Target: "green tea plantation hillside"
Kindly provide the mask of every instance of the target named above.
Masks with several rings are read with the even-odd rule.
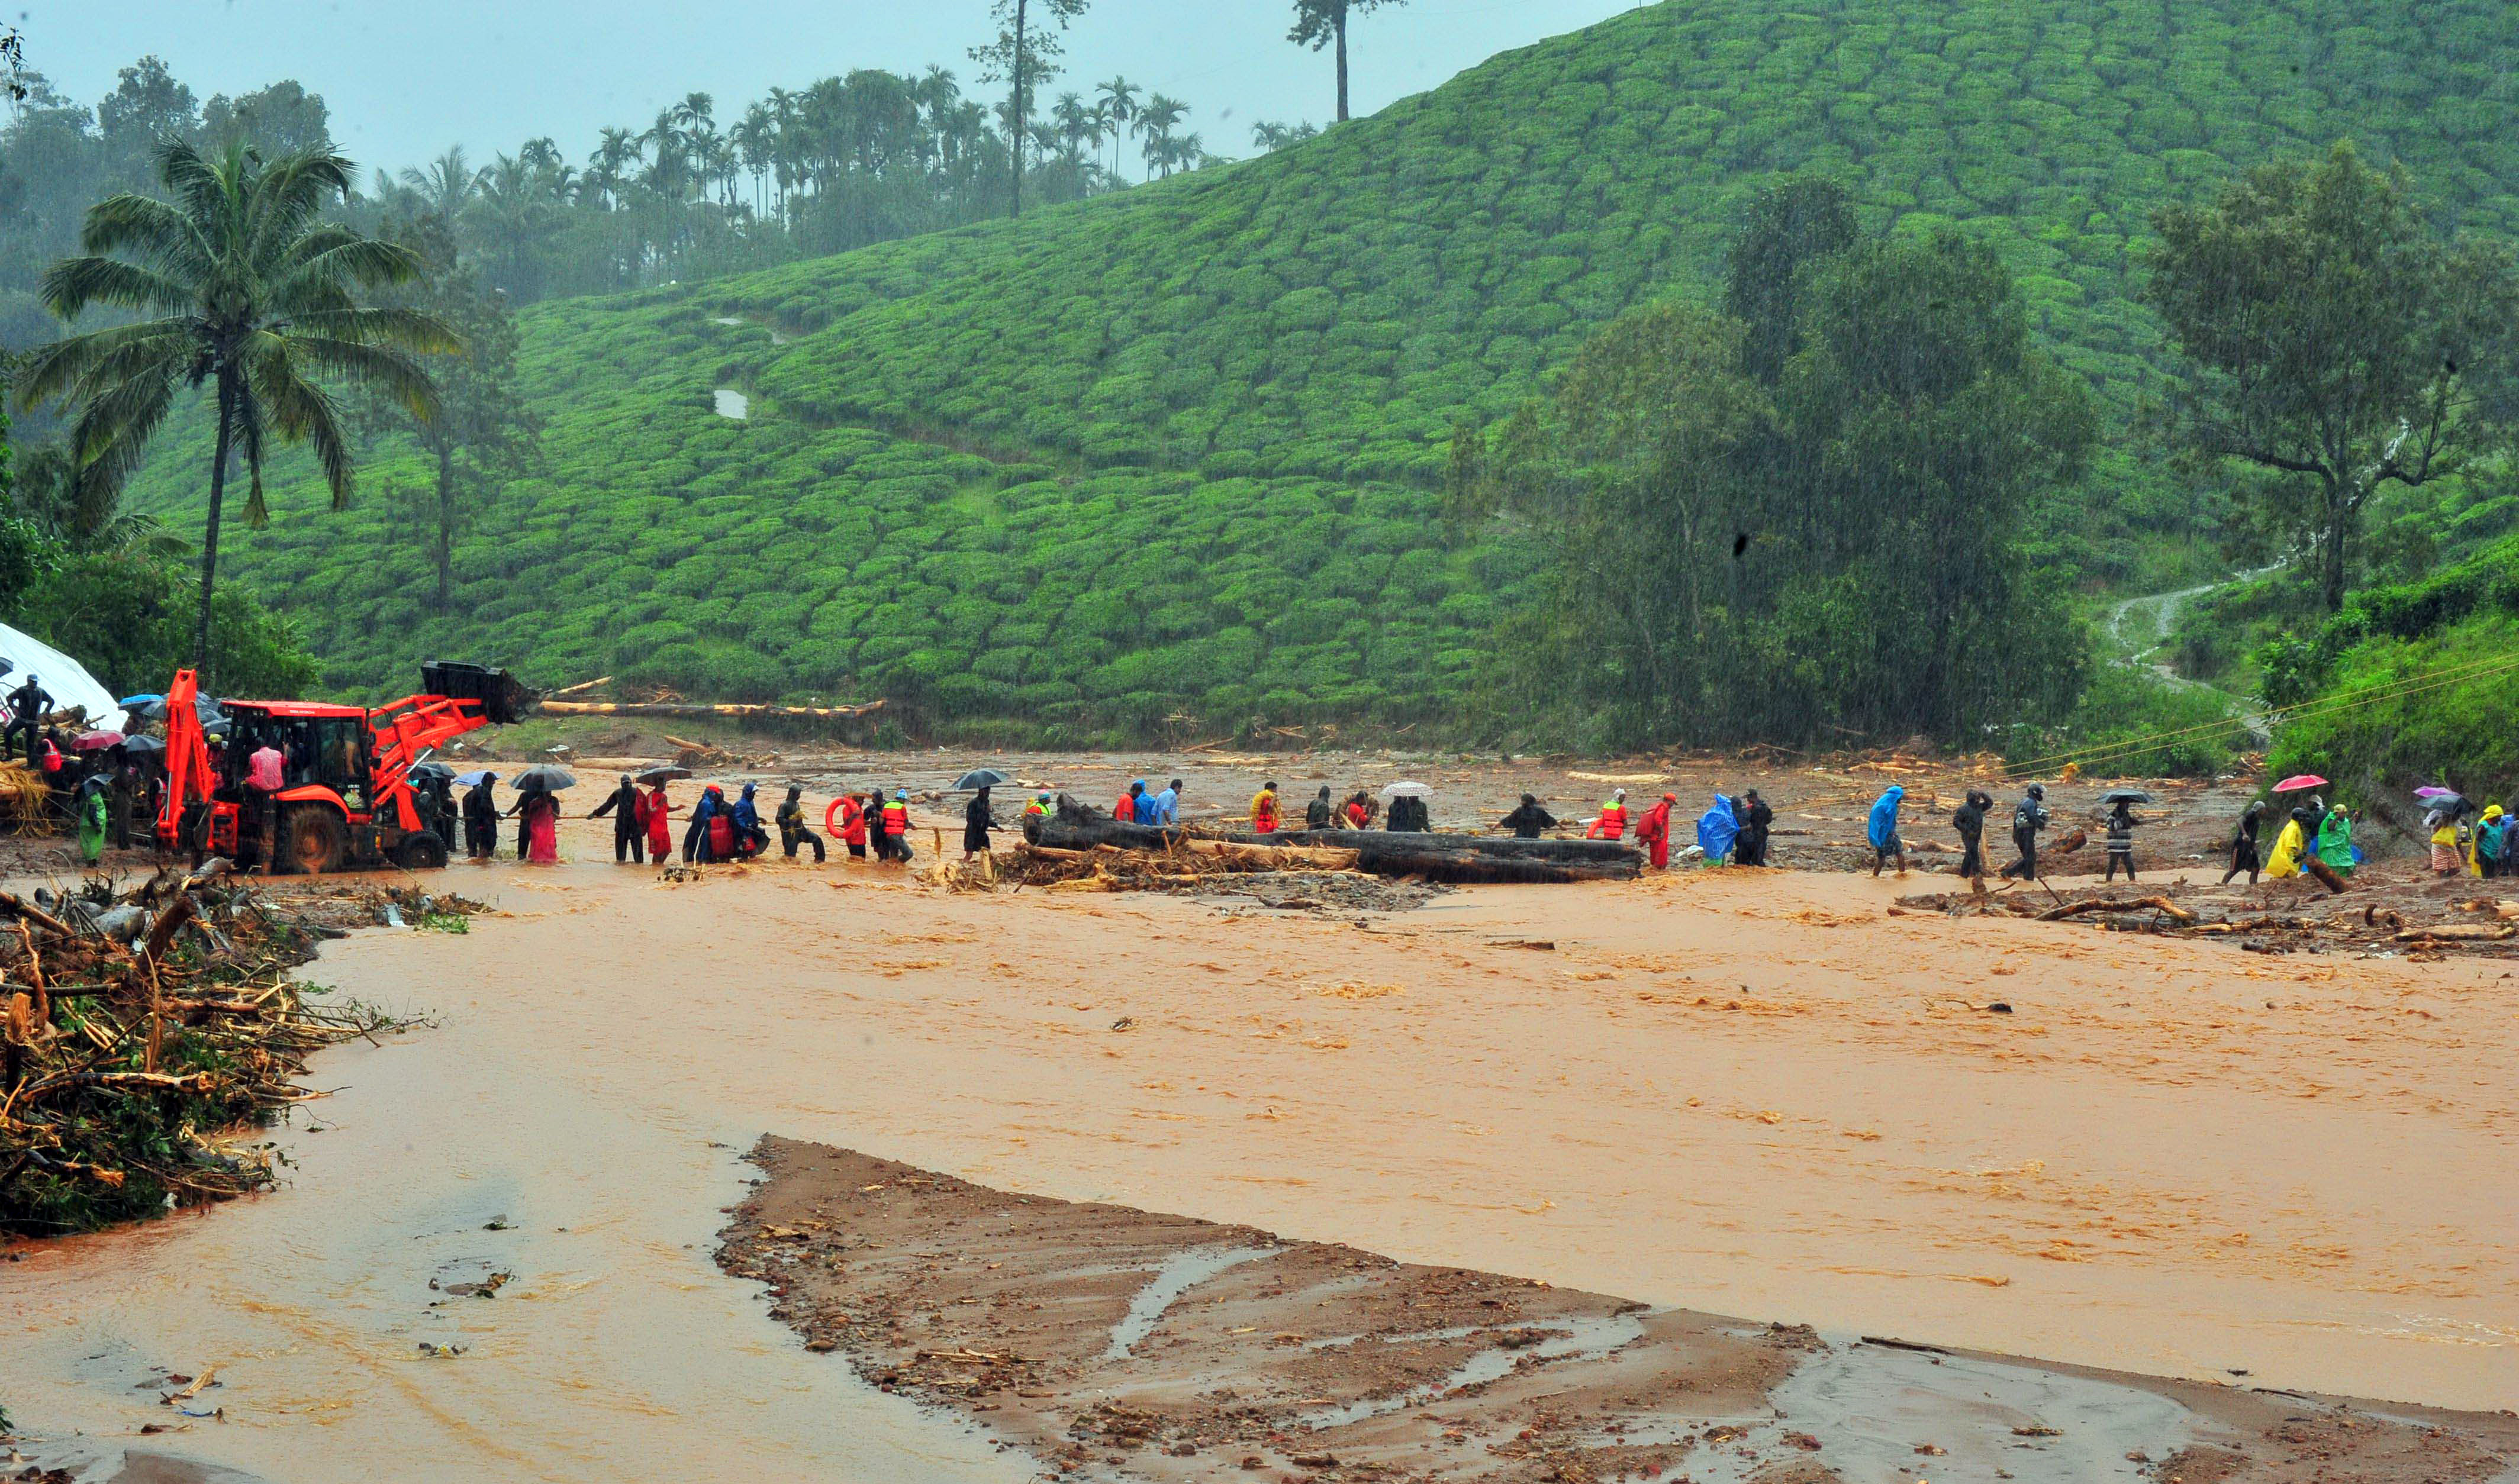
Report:
[[[1817,170],[1847,183],[1878,228],[1953,227],[1990,241],[2018,278],[2042,337],[2121,414],[2139,395],[2158,335],[2132,298],[2131,252],[2156,203],[2203,192],[2248,161],[2352,135],[2478,228],[2519,228],[2519,34],[2500,0],[2015,0],[1953,3],[1670,0],[1485,64],[1436,90],[1266,157],[1033,215],[710,284],[536,307],[524,319],[531,400],[549,423],[545,476],[513,485],[458,545],[456,613],[429,614],[425,522],[392,494],[422,472],[381,449],[356,509],[330,515],[299,475],[284,479],[272,528],[237,535],[235,570],[301,619],[338,686],[376,689],[434,651],[510,660],[546,683],[615,672],[712,695],[893,696],[955,718],[1107,736],[1187,714],[1209,724],[1349,718],[1392,725],[1445,716],[1529,559],[1444,541],[1436,493],[1453,423],[1513,406],[1605,322],[1650,295],[1705,292],[1741,199],[1789,173]],[[199,421],[168,436],[135,495],[190,528],[208,441]],[[2093,502],[2173,523],[2190,504],[2113,455]],[[750,395],[748,421],[711,411],[720,387]]]

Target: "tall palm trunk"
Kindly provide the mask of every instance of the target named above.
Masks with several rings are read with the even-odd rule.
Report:
[[[232,453],[237,395],[234,371],[224,368],[218,372],[217,391],[218,416],[216,444],[202,548],[200,586],[194,664],[196,672],[206,673],[210,640],[215,572],[226,478]]]
[[[1017,0],[1012,66],[1013,80],[1012,117],[1009,122],[1009,140],[1011,153],[1010,216],[1020,216],[1023,171],[1023,144],[1028,114],[1026,107],[1027,15],[1028,0]]]
[[[1335,19],[1337,90],[1337,119],[1342,122],[1349,119],[1349,77],[1348,40],[1348,7],[1342,2],[1338,7]]]
[[[438,452],[438,517],[436,609],[441,614],[447,612],[451,603],[451,554],[455,514],[455,476],[450,446],[441,446]]]

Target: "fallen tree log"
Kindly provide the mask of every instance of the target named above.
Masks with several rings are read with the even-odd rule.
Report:
[[[1199,839],[1191,839],[1183,843],[1182,849],[1239,864],[1269,870],[1349,870],[1357,868],[1359,857],[1358,850],[1301,846],[1280,846]]]
[[[2191,924],[2196,921],[2196,914],[2174,903],[2163,895],[2126,899],[2091,899],[2073,902],[2038,913],[2038,921],[2056,921],[2098,912],[2128,912],[2143,910],[2156,910],[2181,923]]]
[[[537,704],[536,710],[543,714],[561,716],[581,715],[672,718],[851,720],[862,718],[881,710],[888,704],[880,699],[860,705],[832,707],[806,707],[744,703],[631,702],[588,702],[560,701],[546,698]]]
[[[1284,852],[1290,869],[1355,869],[1382,876],[1419,876],[1429,881],[1456,884],[1545,884],[1634,878],[1642,869],[1641,852],[1612,842],[1515,840],[1474,836],[1374,831],[1285,832],[1265,836],[1239,832],[1215,840],[1177,827],[1148,826],[1115,820],[1063,795],[1056,814],[1026,821],[1025,837],[1033,846],[1077,851],[1103,848],[1163,852],[1212,853],[1225,859],[1218,847]]]
[[[2508,940],[2519,936],[2519,927],[2457,924],[2408,929],[2394,934],[2393,941],[2409,943],[2431,941],[2484,942]]]

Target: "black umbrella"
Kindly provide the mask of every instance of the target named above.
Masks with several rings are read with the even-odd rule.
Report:
[[[196,694],[194,703],[197,719],[205,725],[222,718],[217,701],[208,696]],[[163,720],[168,719],[167,697],[160,695],[142,710],[141,715],[147,720]]]
[[[577,780],[566,770],[552,764],[536,764],[525,769],[510,781],[517,791],[526,791],[536,787],[554,792],[574,786]]]
[[[126,736],[122,744],[126,755],[135,756],[154,753],[162,753],[165,749],[164,741],[145,734]]]
[[[453,782],[457,777],[456,770],[444,763],[435,761],[426,761],[416,764],[409,770],[408,777],[415,780],[425,778]]]
[[[952,786],[953,791],[967,791],[999,786],[1011,781],[1009,775],[994,768],[982,768],[965,773]]]
[[[2147,804],[2152,802],[2152,796],[2144,790],[2127,787],[2110,790],[2100,796],[2100,803],[2105,804]]]
[[[659,783],[691,778],[694,774],[690,769],[677,765],[658,765],[638,773],[635,778],[638,783],[651,786]]]

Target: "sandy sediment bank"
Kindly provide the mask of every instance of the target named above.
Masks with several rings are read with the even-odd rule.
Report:
[[[1246,1473],[1315,1478],[1576,1481],[1682,1476],[1696,1480],[2049,1479],[2468,1481],[2496,1478],[2519,1450],[2519,1421],[2500,1414],[2454,1414],[2054,1366],[1661,1308],[1468,1269],[1403,1263],[1359,1249],[1130,1208],[1014,1195],[849,1151],[767,1137],[753,1155],[769,1178],[722,1234],[720,1264],[770,1286],[774,1313],[817,1350],[840,1352],[864,1379],[978,1419],[1002,1442],[1074,1478],[1187,1481]]]

